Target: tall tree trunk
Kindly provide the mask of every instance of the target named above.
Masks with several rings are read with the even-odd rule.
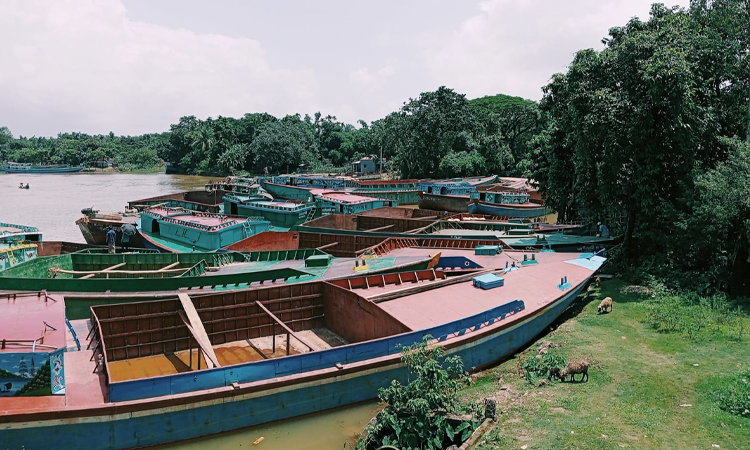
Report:
[[[631,257],[632,238],[635,229],[637,212],[631,204],[628,208],[627,223],[624,238],[623,245],[623,255],[625,259],[629,259]]]

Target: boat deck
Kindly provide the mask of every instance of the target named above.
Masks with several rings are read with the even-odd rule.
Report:
[[[36,340],[36,350],[42,352],[50,352],[66,345],[65,331],[66,329],[64,303],[60,296],[38,293],[28,293],[26,294],[8,294],[0,295],[0,340],[5,341],[0,348],[0,353],[19,352],[26,352],[31,350],[33,341]]]
[[[171,353],[109,362],[110,381],[114,382],[168,375],[198,370],[198,348]],[[273,343],[273,336],[267,336],[222,344],[212,346],[220,365],[225,366],[245,363],[286,356],[287,334],[278,334],[275,338],[275,349]],[[349,343],[329,329],[322,327],[296,332],[299,336],[319,350],[327,349]],[[289,355],[305,353],[310,351],[307,347],[292,337],[289,344]],[[201,362],[201,369],[206,369],[205,362]]]
[[[535,255],[539,263],[522,266],[505,274],[500,274],[505,280],[504,286],[486,290],[474,287],[470,275],[466,281],[412,294],[392,300],[384,301],[378,304],[381,308],[413,330],[423,329],[482,312],[516,299],[524,301],[526,309],[518,314],[525,315],[535,313],[538,309],[555,300],[563,291],[557,287],[561,277],[567,276],[569,281],[574,287],[592,275],[590,269],[574,264],[566,264],[561,268],[560,262],[576,259],[575,254],[555,253],[540,253]],[[522,253],[514,252],[507,252],[495,256],[477,255],[468,256],[471,260],[496,273],[503,270],[506,262],[519,264],[523,259]],[[414,288],[408,285],[389,285],[362,290],[355,290],[358,294],[377,301],[377,297],[400,290]],[[443,250],[443,256],[467,256],[466,251],[454,250]],[[419,282],[423,286],[448,284],[442,280]],[[393,251],[402,254],[417,253],[420,249],[407,248]]]

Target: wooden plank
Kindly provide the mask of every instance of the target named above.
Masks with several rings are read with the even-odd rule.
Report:
[[[179,261],[168,265],[162,268],[157,270],[157,272],[162,272],[167,271],[180,264],[180,262]]]
[[[111,266],[102,270],[101,272],[108,272],[123,266],[127,264],[126,262],[122,262],[113,266]],[[90,274],[79,278],[81,279],[87,279],[95,276],[98,273],[92,273]]]
[[[212,364],[217,367],[220,367],[212,346],[201,320],[195,308],[189,295],[184,293],[179,293],[178,295],[188,320],[191,324],[186,323],[188,327],[198,343],[204,351],[209,368],[213,368]]]
[[[338,242],[334,242],[332,243],[331,243],[317,247],[316,248],[316,249],[321,250],[335,246],[339,244]]]
[[[317,349],[299,337],[295,332],[279,319],[259,301],[255,303],[269,315],[269,316],[292,336],[312,351],[316,351]]]
[[[388,225],[376,228],[369,229],[363,231],[372,232],[379,231],[391,228],[395,226],[395,224],[390,224],[392,225]]]

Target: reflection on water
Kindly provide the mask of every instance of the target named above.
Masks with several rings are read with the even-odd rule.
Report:
[[[345,442],[349,444],[349,448],[353,448],[357,437],[375,413],[379,404],[375,402],[367,403],[277,423],[259,426],[215,436],[197,439],[191,441],[156,447],[160,449],[183,450],[197,450],[212,449],[216,450],[235,449],[284,450],[333,450],[344,449]],[[260,444],[252,445],[260,437],[264,438]]]
[[[186,190],[203,189],[204,184],[211,178],[197,176],[157,174],[7,174],[0,172],[0,222],[32,226],[40,229],[43,233],[43,239],[49,241],[62,241],[85,242],[74,221],[81,217],[80,210],[87,207],[92,207],[103,213],[122,211],[128,201],[141,199]],[[18,189],[19,183],[30,184],[30,189]]]

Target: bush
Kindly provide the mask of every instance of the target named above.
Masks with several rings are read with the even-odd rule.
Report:
[[[524,371],[526,380],[529,384],[534,384],[540,378],[544,378],[548,377],[551,369],[556,368],[563,369],[567,363],[566,357],[559,355],[550,348],[546,353],[536,355],[532,354],[528,355],[521,365],[521,367]]]
[[[708,383],[710,387],[709,392],[715,403],[723,410],[732,414],[750,418],[750,368],[736,375],[712,377]]]
[[[480,421],[466,421],[452,425],[446,414],[471,409],[471,405],[462,405],[457,396],[458,391],[470,383],[470,379],[463,369],[463,363],[459,357],[444,358],[444,350],[440,347],[428,345],[431,336],[425,336],[424,341],[404,348],[402,352],[402,360],[409,370],[409,382],[405,385],[394,379],[390,386],[379,390],[379,399],[389,405],[376,416],[375,423],[368,425],[365,430],[366,437],[359,440],[356,448],[361,449],[379,448],[384,445],[391,445],[403,450],[416,449],[441,449],[451,444],[465,440],[477,426]]]

